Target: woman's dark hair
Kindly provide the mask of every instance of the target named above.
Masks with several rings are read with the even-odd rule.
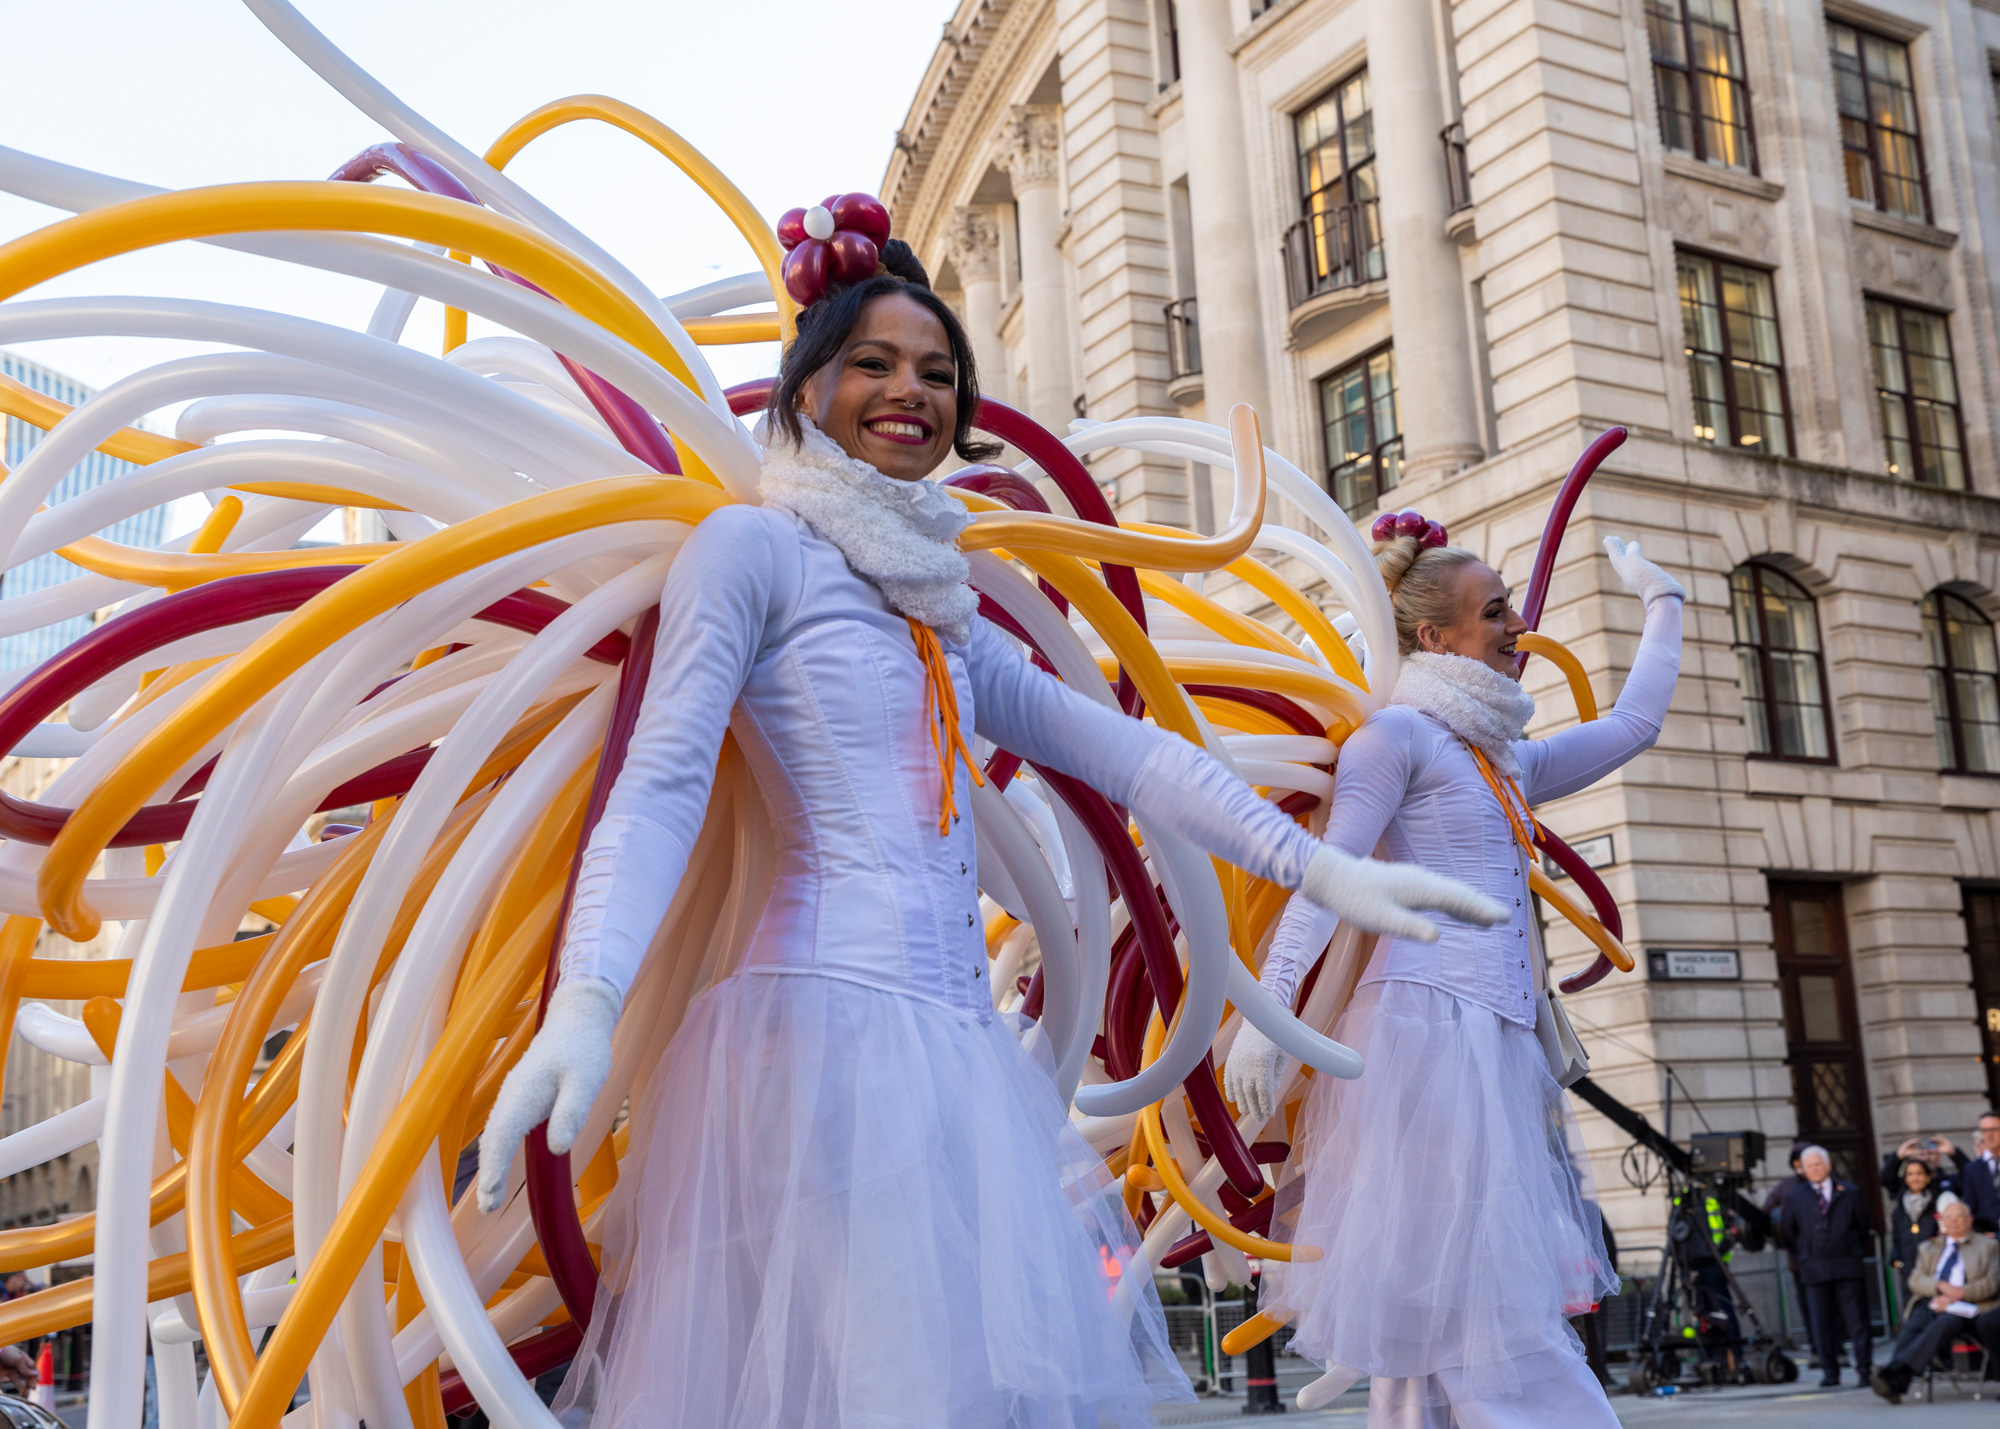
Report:
[[[1906,1179],[1909,1170],[1913,1167],[1921,1169],[1925,1174],[1927,1183],[1935,1183],[1938,1178],[1933,1168],[1919,1158],[1909,1158],[1903,1162],[1898,1174],[1899,1179]]]
[[[838,358],[866,304],[885,296],[905,296],[930,311],[943,327],[954,364],[957,411],[952,447],[967,462],[984,461],[1000,453],[1001,445],[975,438],[972,423],[979,401],[976,367],[970,341],[956,315],[931,289],[927,272],[907,244],[893,237],[880,247],[880,264],[884,270],[856,284],[831,286],[823,297],[799,313],[796,338],[782,356],[779,377],[766,405],[771,424],[796,445],[802,438],[797,405],[804,384],[821,369]]]

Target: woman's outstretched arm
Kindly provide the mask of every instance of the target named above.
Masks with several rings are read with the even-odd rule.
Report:
[[[978,731],[1003,748],[1078,778],[1162,829],[1186,838],[1209,853],[1329,907],[1365,929],[1427,940],[1437,937],[1435,925],[1415,909],[1434,909],[1486,925],[1505,916],[1499,905],[1452,879],[1409,865],[1381,863],[1368,858],[1373,839],[1358,853],[1321,843],[1204,751],[1176,735],[1125,716],[1035,669],[993,625],[976,621],[969,658]]]
[[[1660,734],[1679,672],[1684,594],[1679,584],[1640,554],[1638,546],[1611,539],[1613,566],[1645,603],[1645,622],[1640,646],[1615,706],[1600,718],[1540,739],[1518,741],[1512,746],[1522,771],[1522,789],[1531,805],[1584,789],[1652,746]]]

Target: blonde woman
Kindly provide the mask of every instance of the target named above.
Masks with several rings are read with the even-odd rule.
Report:
[[[1582,1184],[1571,1116],[1535,1027],[1546,979],[1528,884],[1531,804],[1580,790],[1652,746],[1677,680],[1684,591],[1633,544],[1606,540],[1613,568],[1646,605],[1644,637],[1617,706],[1600,719],[1536,741],[1523,736],[1535,704],[1516,679],[1516,640],[1526,629],[1499,574],[1411,512],[1377,522],[1376,558],[1394,609],[1402,667],[1390,704],[1369,718],[1342,748],[1325,843],[1360,856],[1374,852],[1464,879],[1505,904],[1510,919],[1491,928],[1446,919],[1434,944],[1383,936],[1334,1034],[1368,1059],[1361,1079],[1315,1078],[1298,1128],[1301,1174],[1281,1194],[1280,1223],[1293,1208],[1292,1241],[1321,1248],[1322,1259],[1293,1262],[1265,1297],[1265,1309],[1294,1316],[1293,1348],[1328,1367],[1315,1401],[1369,1375],[1373,1429],[1511,1429],[1533,1425],[1610,1429],[1617,1422],[1566,1321],[1615,1289],[1595,1206]],[[1332,933],[1335,917],[1294,898],[1261,973],[1264,985],[1286,1002]],[[1230,1051],[1224,1086],[1241,1109],[1271,1114],[1285,1061],[1269,1040],[1247,1026]]]

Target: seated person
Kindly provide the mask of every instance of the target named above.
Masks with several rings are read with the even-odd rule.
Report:
[[[1971,1208],[1955,1194],[1940,1196],[1937,1212],[1941,1234],[1921,1245],[1909,1283],[1914,1302],[1888,1363],[1870,1377],[1875,1391],[1892,1403],[1898,1402],[1913,1378],[1922,1373],[1939,1351],[1958,1339],[1978,1339],[1974,1321],[1984,1313],[2000,1307],[2000,1249],[1990,1237],[1973,1234]]]

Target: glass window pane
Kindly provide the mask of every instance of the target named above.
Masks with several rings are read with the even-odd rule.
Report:
[[[1646,0],[1646,18],[1651,53],[1655,59],[1678,65],[1686,65],[1685,37],[1678,0]]]
[[[1695,422],[1692,434],[1696,439],[1707,442],[1727,442],[1729,434],[1727,409],[1724,396],[1721,358],[1714,355],[1690,352],[1689,357],[1689,375],[1693,398]]]
[[[1939,761],[1941,769],[1957,768],[1957,756],[1952,737],[1949,707],[1946,692],[1944,671],[1932,667],[1928,672]]]
[[[1768,455],[1789,456],[1781,381],[1777,369],[1739,364],[1733,368],[1739,427],[1738,445]]]
[[[1322,378],[1319,383],[1330,489],[1349,514],[1357,514],[1373,503],[1381,492],[1393,488],[1400,474],[1401,446],[1396,427],[1394,351],[1385,349],[1360,359]]]
[[[1797,980],[1801,1009],[1803,1041],[1819,1043],[1837,1043],[1843,1040],[1836,979],[1829,975],[1800,975]]]
[[[1816,651],[1818,647],[1815,617],[1811,599],[1791,581],[1777,572],[1767,568],[1760,571],[1763,592],[1762,613],[1767,643],[1775,650]]]
[[[1737,651],[1739,682],[1743,697],[1746,731],[1750,753],[1769,754],[1768,717],[1766,705],[1761,695],[1760,675],[1754,651],[1749,648],[1738,646]]]
[[[1734,629],[1734,642],[1739,645],[1754,645],[1760,640],[1756,625],[1752,573],[1750,567],[1739,567],[1730,576],[1731,606]]]
[[[1658,100],[1663,144],[1669,151],[1692,154],[1693,150],[1692,96],[1686,74],[1682,71],[1656,66],[1655,73],[1659,89]]]

